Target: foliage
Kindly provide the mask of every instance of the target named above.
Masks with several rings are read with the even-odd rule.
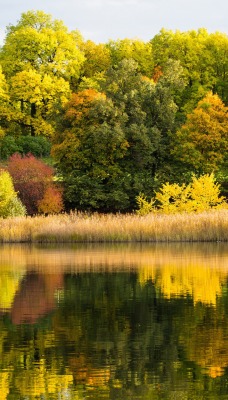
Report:
[[[136,201],[138,208],[136,211],[137,214],[140,215],[146,215],[153,211],[155,211],[154,203],[156,202],[152,199],[149,202],[146,197],[143,193],[141,193],[136,197]]]
[[[22,157],[20,154],[15,154],[10,157],[8,164],[8,170],[12,176],[15,188],[18,192],[18,195],[22,202],[26,207],[28,214],[34,214],[38,212],[38,202],[43,199],[45,192],[49,186],[52,186],[53,174],[53,168],[45,164],[40,160],[36,159],[33,155],[29,154]]]
[[[89,40],[84,40],[79,31],[68,31],[63,22],[52,18],[50,14],[34,10],[23,13],[16,25],[9,25],[4,43],[0,50],[0,157],[4,160],[17,151],[24,156],[28,151],[36,157],[48,156],[51,141],[53,145],[52,155],[64,187],[64,196],[67,207],[82,210],[117,211],[129,212],[135,209],[137,194],[141,192],[147,196],[168,181],[188,184],[193,173],[199,175],[215,172],[225,195],[227,183],[228,150],[227,137],[227,104],[228,96],[227,73],[227,58],[228,44],[227,35],[220,32],[208,33],[205,28],[183,32],[163,29],[148,42],[136,39],[111,40],[107,43],[97,44]],[[40,136],[44,142],[37,142]]]
[[[37,157],[46,157],[50,155],[51,145],[50,141],[45,137],[39,136],[35,137],[31,136],[21,136],[15,137],[6,135],[0,138],[0,155],[1,159],[5,160],[15,153],[19,153],[23,155],[30,153]]]
[[[65,186],[65,197],[72,207],[81,210],[90,209],[104,211],[128,211],[133,209],[135,205],[135,198],[138,192],[153,189],[155,173],[159,165],[163,163],[167,146],[167,130],[174,130],[176,107],[172,93],[175,86],[181,86],[181,70],[177,64],[171,63],[167,67],[162,77],[156,85],[153,81],[144,78],[138,71],[138,67],[135,61],[131,59],[124,59],[114,68],[108,69],[104,76],[104,80],[100,84],[102,93],[90,88],[73,94],[70,101],[66,104],[58,129],[54,136],[52,154],[55,158],[58,169],[63,178]]]
[[[22,205],[21,201],[17,198],[17,194],[14,189],[12,177],[10,175],[7,171],[1,170],[0,173],[0,217],[6,218],[9,217],[22,216],[26,214],[26,208]]]
[[[52,20],[51,16],[41,11],[28,11],[27,13],[23,13],[20,20],[16,26],[9,26],[7,32],[5,43],[1,49],[0,56],[3,72],[7,78],[9,85],[9,91],[10,101],[13,106],[11,109],[11,117],[19,126],[21,133],[35,135],[41,134],[48,136],[52,135],[55,122],[53,115],[56,115],[58,108],[70,97],[70,82],[79,78],[80,70],[82,64],[84,60],[83,54],[78,47],[79,37],[74,33],[68,31],[61,21]],[[9,124],[9,130],[13,126]]]
[[[224,164],[228,150],[228,108],[224,105],[219,97],[209,92],[204,99],[199,102],[195,110],[190,114],[189,114],[186,122],[176,134],[174,142],[174,147],[172,153],[176,160],[182,163],[183,168],[190,168],[192,172],[200,173],[201,174],[215,171]]]
[[[155,66],[163,67],[166,62],[171,58],[179,61],[184,70],[184,74],[186,78],[187,82],[186,88],[180,97],[178,104],[185,113],[191,112],[196,106],[199,100],[210,90],[220,95],[223,101],[227,102],[228,91],[227,88],[227,55],[228,42],[227,35],[219,32],[209,34],[206,29],[202,28],[196,31],[192,30],[186,32],[174,31],[163,29],[151,40],[153,51],[154,62]]]
[[[46,190],[42,199],[38,201],[38,211],[39,213],[50,214],[57,214],[61,212],[64,208],[62,196],[62,190],[56,186],[48,186]]]
[[[146,43],[141,40],[137,39],[130,39],[126,38],[124,39],[115,41],[111,40],[108,42],[106,46],[109,50],[111,59],[111,63],[114,68],[125,59],[134,60],[138,65],[139,72],[143,75],[150,77],[152,76],[153,66],[153,49],[151,43]]]
[[[118,110],[113,104],[111,100],[107,99],[104,95],[93,90],[89,89],[73,95],[71,101],[66,105],[65,110],[64,124],[59,129],[55,136],[52,154],[57,162],[57,165],[64,179],[66,199],[72,206],[81,209],[91,208],[96,209],[108,209],[112,207],[119,207],[121,194],[119,180],[121,177],[121,171],[118,165],[118,161],[124,156],[128,145],[123,133],[120,123]]]
[[[197,178],[193,175],[192,181],[189,185],[185,185],[171,184],[167,183],[163,185],[159,192],[156,192],[155,200],[158,202],[158,209],[166,213],[185,212],[200,212],[210,210],[210,209],[227,208],[227,204],[224,197],[220,195],[219,185],[215,182],[215,178],[213,173],[204,175]]]

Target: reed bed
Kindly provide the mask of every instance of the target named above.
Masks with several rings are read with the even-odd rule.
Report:
[[[228,241],[228,210],[213,210],[215,211],[205,212],[198,214],[176,214],[172,215],[156,214],[151,214],[144,216],[139,216],[135,214],[94,214],[73,213],[47,216],[21,217],[4,219],[0,219],[0,243],[70,243],[81,242],[85,243],[94,242],[189,242],[209,242]]]

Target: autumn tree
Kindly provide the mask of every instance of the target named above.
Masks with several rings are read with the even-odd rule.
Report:
[[[41,11],[30,11],[22,14],[21,18],[15,26],[10,25],[7,29],[7,33],[5,42],[0,51],[0,59],[3,71],[9,84],[9,91],[11,102],[13,103],[15,116],[14,120],[19,126],[23,133],[34,135],[42,134],[50,136],[53,132],[53,113],[69,98],[71,81],[79,79],[80,69],[84,59],[83,55],[77,44],[78,38],[76,32],[69,32],[62,22],[57,20],[52,20],[51,16]],[[16,129],[12,125],[10,129]]]
[[[187,170],[200,174],[216,171],[223,166],[227,162],[228,142],[228,109],[221,100],[218,95],[209,92],[198,104],[192,113],[188,115],[186,123],[177,132],[174,142],[174,146],[172,153],[177,163],[182,169],[182,173]]]
[[[14,186],[18,193],[18,195],[22,202],[26,207],[28,214],[36,214],[40,203],[43,199],[47,199],[49,194],[45,192],[54,186],[53,179],[53,175],[54,171],[53,168],[47,165],[40,160],[36,159],[33,155],[29,154],[25,156],[21,156],[20,154],[15,154],[10,157],[8,164],[8,169],[13,179]],[[47,207],[43,210],[41,206],[41,211],[48,213]],[[59,212],[61,207],[57,206],[56,212]],[[62,203],[58,200],[57,205]],[[52,213],[54,209],[50,206]],[[55,199],[52,201],[55,202]]]

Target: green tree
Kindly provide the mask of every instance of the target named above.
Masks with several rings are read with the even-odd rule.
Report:
[[[14,120],[20,127],[24,134],[45,134],[50,136],[53,132],[53,113],[69,98],[70,92],[70,85],[79,78],[81,66],[84,60],[83,52],[78,48],[78,36],[73,32],[69,32],[62,22],[57,20],[52,21],[51,16],[41,11],[28,11],[27,13],[23,13],[17,25],[8,27],[5,42],[0,52],[0,59],[3,71],[9,84],[9,92],[15,115]]]
[[[108,69],[101,84],[103,95],[93,89],[89,89],[73,94],[70,102],[66,105],[64,114],[54,138],[54,144],[52,153],[55,158],[60,172],[63,176],[66,197],[71,204],[80,209],[92,208],[107,211],[114,211],[118,210],[127,211],[132,210],[135,206],[135,197],[141,191],[149,193],[154,189],[155,181],[158,167],[163,163],[168,145],[168,131],[172,132],[175,125],[175,115],[177,107],[173,99],[173,88],[179,80],[179,67],[175,63],[171,63],[164,75],[156,84],[151,80],[142,76],[137,67],[137,63],[133,60],[123,59],[117,67]],[[173,75],[169,72],[173,68]]]
[[[192,30],[186,32],[166,30],[162,29],[151,41],[155,66],[163,67],[167,61],[171,58],[179,61],[183,69],[187,83],[186,87],[181,96],[178,104],[181,108],[183,113],[181,120],[183,123],[186,112],[191,112],[196,106],[199,100],[203,98],[210,89],[219,93],[223,101],[227,101],[227,53],[228,39],[226,34],[219,33],[209,34],[206,29],[201,28],[197,31]]]
[[[124,59],[133,59],[138,65],[138,69],[141,74],[146,76],[150,78],[152,77],[154,63],[153,62],[153,54],[152,47],[151,43],[144,42],[138,39],[129,39],[128,38],[114,41],[109,41],[106,45],[110,52],[112,66],[115,67]]]
[[[128,145],[121,127],[121,115],[110,99],[94,90],[90,89],[72,95],[70,102],[65,106],[65,114],[56,134],[54,138],[54,144],[52,150],[52,154],[56,160],[57,166],[62,176],[65,188],[65,197],[69,207],[80,209],[97,209],[105,211],[123,208],[127,197],[122,186],[122,172],[118,163],[123,157],[126,152]]]

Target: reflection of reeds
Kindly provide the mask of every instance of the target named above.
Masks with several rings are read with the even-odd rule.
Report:
[[[90,215],[77,213],[65,214],[54,216],[19,217],[0,220],[0,242],[4,243],[23,242],[55,243],[66,242],[157,242],[186,241],[190,242],[197,241],[228,241],[228,210],[221,210],[219,211],[212,211],[199,214],[178,214],[172,215],[150,214],[146,216],[140,216],[132,214],[123,215],[119,214],[115,215],[111,214],[106,215],[100,214],[94,214]]]

